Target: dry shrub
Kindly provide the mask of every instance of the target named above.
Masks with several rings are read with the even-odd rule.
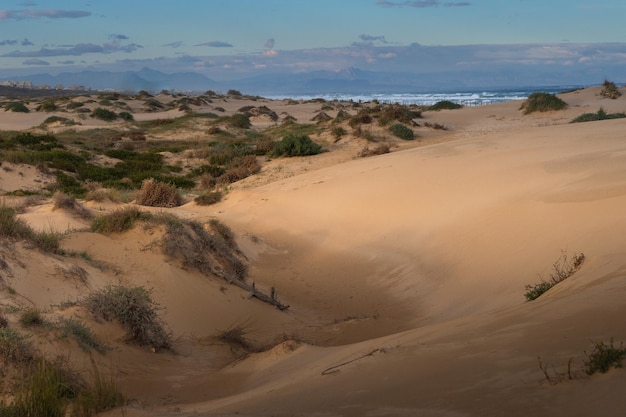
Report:
[[[90,211],[77,201],[75,197],[71,196],[59,191],[57,191],[53,196],[54,209],[64,209],[77,216],[84,219],[90,219],[93,217]]]
[[[247,274],[247,266],[240,258],[239,252],[229,229],[224,226],[211,225],[212,233],[208,232],[201,223],[193,221],[183,221],[172,216],[162,216],[159,220],[166,224],[166,232],[163,238],[162,245],[163,252],[168,256],[180,260],[185,268],[194,268],[205,274],[211,274],[219,276],[229,281],[234,279],[243,281]]]
[[[217,182],[214,176],[210,174],[206,173],[200,176],[200,187],[203,189],[211,189],[216,186]]]
[[[255,155],[247,155],[240,158],[237,158],[227,171],[217,179],[217,183],[221,185],[226,185],[248,177],[259,172],[262,169]]]
[[[141,188],[137,195],[137,204],[146,206],[159,207],[164,207],[169,208],[179,206],[182,204],[182,199],[177,189],[174,185],[158,181],[152,178],[143,180]]]
[[[367,157],[384,154],[390,152],[390,147],[388,144],[382,143],[372,149],[369,148],[369,146],[364,147],[358,155],[360,157]]]

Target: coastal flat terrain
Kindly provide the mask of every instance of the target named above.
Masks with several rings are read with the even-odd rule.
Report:
[[[92,361],[115,380],[128,403],[101,414],[108,416],[423,416],[427,417],[589,415],[618,416],[624,414],[626,373],[618,368],[589,375],[587,362],[597,343],[620,345],[626,338],[626,118],[570,124],[583,113],[626,111],[626,98],[601,98],[598,87],[558,95],[569,106],[563,110],[523,114],[520,101],[442,111],[420,109],[410,126],[417,138],[400,140],[379,123],[349,124],[365,108],[376,108],[377,103],[270,100],[254,97],[215,97],[180,108],[180,97],[163,93],[152,98],[165,106],[146,110],[146,99],[128,99],[115,112],[128,111],[135,121],[104,121],[71,111],[36,112],[32,101],[28,113],[0,111],[0,128],[10,135],[26,132],[69,138],[65,149],[81,148],[105,168],[117,162],[95,154],[101,139],[112,149],[141,150],[159,146],[168,165],[180,167],[180,175],[201,165],[203,145],[242,135],[261,147],[269,129],[281,127],[288,116],[295,119],[326,152],[290,158],[258,156],[259,172],[223,186],[221,202],[199,205],[194,198],[205,191],[192,187],[181,191],[182,203],[173,207],[140,206],[131,190],[118,199],[77,199],[92,216],[78,216],[54,203],[55,170],[9,161],[5,153],[0,168],[0,188],[3,205],[22,208],[17,216],[35,230],[61,233],[60,252],[47,253],[19,240],[4,238],[0,256],[0,313],[45,355],[63,355],[73,367],[88,375]],[[185,264],[161,250],[167,232],[162,225],[139,222],[128,230],[106,234],[94,231],[91,220],[128,207],[209,225],[216,220],[231,228],[237,247],[235,257],[247,265],[246,289],[221,276]],[[79,300],[109,284],[146,287],[160,307],[158,313],[172,337],[171,350],[131,343],[119,324],[95,318]],[[20,312],[35,306],[49,324],[72,317],[84,323],[111,348],[102,353],[87,351],[69,337],[59,337],[53,326],[27,327],[20,323]],[[204,119],[190,119],[189,107],[196,113],[231,117],[246,108],[251,125],[244,134],[226,124],[210,131]],[[548,280],[555,270],[578,259],[571,276],[532,301],[525,299],[526,287]],[[98,101],[86,96],[70,99],[85,108],[96,109]],[[364,151],[386,143],[389,152],[363,157]],[[136,123],[143,125],[143,140],[128,139]],[[281,309],[253,295],[274,293]],[[11,399],[10,383],[1,385],[3,396]],[[123,133],[113,141],[102,130]],[[172,126],[162,120],[182,120],[187,124]],[[324,111],[330,121],[311,120]],[[52,114],[72,122],[51,120]],[[343,111],[346,119],[333,124]]]

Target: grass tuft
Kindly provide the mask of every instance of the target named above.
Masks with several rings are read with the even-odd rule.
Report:
[[[613,337],[607,345],[603,342],[595,342],[593,350],[589,353],[585,352],[588,358],[584,361],[585,371],[589,376],[597,372],[605,373],[612,367],[617,368],[621,368],[623,358],[626,357],[626,350],[623,346],[623,342],[619,347],[614,346]]]
[[[120,285],[116,286],[109,286],[101,290],[90,293],[84,301],[86,308],[97,317],[107,320],[117,320],[126,331],[129,340],[143,346],[150,346],[155,349],[169,349],[172,343],[171,336],[165,329],[157,313],[159,306],[151,299],[151,291],[143,287],[130,287]]]
[[[567,108],[567,103],[566,103],[555,95],[543,92],[538,92],[530,95],[521,105],[520,109],[524,111],[524,114],[529,114],[535,112],[543,112],[561,110]]]
[[[576,254],[570,259],[565,253],[562,253],[561,257],[553,263],[553,270],[550,274],[549,280],[543,280],[542,278],[540,283],[525,286],[526,291],[524,295],[528,302],[536,299],[554,286],[568,278],[581,268],[586,256],[582,253]]]

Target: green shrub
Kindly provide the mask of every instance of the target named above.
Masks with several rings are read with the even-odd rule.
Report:
[[[548,280],[546,281],[542,278],[540,283],[525,286],[526,291],[524,295],[528,302],[536,299],[554,286],[573,275],[582,265],[585,259],[584,253],[576,254],[570,259],[568,257],[565,253],[562,253],[561,257],[553,263],[553,269]]]
[[[333,128],[331,132],[336,141],[340,140],[344,135],[348,133],[345,128],[344,128],[340,126],[337,126]]]
[[[94,350],[97,352],[102,354],[109,350],[108,346],[97,338],[93,331],[82,322],[72,318],[62,319],[59,324],[63,337],[73,337],[76,341],[81,349],[87,352]]]
[[[249,118],[246,114],[236,113],[229,117],[227,121],[230,126],[236,128],[247,129],[251,127],[251,123]]]
[[[389,131],[395,136],[401,139],[406,140],[413,140],[415,137],[413,130],[402,124],[398,123],[389,127]]]
[[[555,96],[557,95],[542,92],[538,92],[532,94],[525,100],[520,109],[524,111],[524,114],[529,114],[535,112],[543,112],[561,110],[567,108],[567,103]]]
[[[151,299],[151,291],[143,287],[128,287],[121,285],[117,286],[109,286],[101,290],[90,293],[84,301],[88,310],[97,317],[107,320],[117,320],[126,331],[129,340],[140,345],[150,346],[156,349],[169,349],[172,343],[171,336],[165,329],[157,313],[159,306]]]
[[[120,233],[130,229],[133,227],[135,222],[139,220],[146,220],[150,218],[150,214],[141,211],[135,207],[129,206],[129,207],[117,210],[105,215],[94,218],[91,227],[93,232],[106,234],[113,233]]]
[[[101,120],[109,122],[116,120],[119,116],[114,112],[110,110],[102,108],[98,108],[94,109],[91,114],[91,117]]]
[[[44,124],[60,123],[61,124],[65,126],[71,126],[76,124],[77,123],[72,120],[64,117],[56,116],[53,116],[46,118],[43,123]]]
[[[612,338],[608,345],[603,342],[595,342],[593,350],[589,353],[585,352],[588,358],[584,361],[585,370],[588,375],[591,375],[596,372],[606,373],[611,367],[618,368],[622,366],[621,362],[626,355],[626,350],[621,343],[619,348],[614,346],[614,342]]]
[[[0,328],[0,359],[5,363],[25,364],[31,362],[35,357],[35,352],[31,343],[22,335],[10,327],[6,327],[4,328]]]
[[[269,154],[269,156],[274,158],[284,156],[289,157],[314,155],[322,152],[321,146],[312,141],[307,135],[289,135],[284,137],[281,141],[275,142]]]
[[[242,97],[242,93],[240,91],[232,89],[230,89],[227,91],[227,95],[230,96]]]
[[[573,119],[571,122],[572,123],[586,122],[613,119],[626,118],[626,113],[613,113],[609,114],[605,112],[603,108],[601,108],[595,113],[585,113]]]
[[[125,121],[134,121],[134,116],[129,112],[123,111],[125,112],[120,112],[118,115],[119,118]]]
[[[414,118],[418,118],[421,117],[421,112],[412,110],[405,106],[397,104],[393,104],[384,106],[378,111],[371,115],[378,118],[378,122],[380,126],[385,126],[394,121],[407,124],[411,124]]]
[[[5,105],[5,111],[19,112],[24,113],[29,113],[30,111],[27,106],[20,102],[11,102]]]
[[[38,112],[52,112],[58,110],[58,106],[52,101],[45,101],[36,108],[37,113]]]
[[[209,205],[215,204],[221,201],[222,197],[222,193],[218,191],[214,191],[216,192],[206,192],[196,197],[194,200],[196,204],[204,206]]]
[[[444,100],[438,102],[433,105],[429,106],[428,109],[429,111],[450,110],[459,109],[463,107],[462,105],[448,100]]]
[[[622,94],[621,93],[618,89],[614,82],[606,80],[605,80],[603,84],[603,87],[600,93],[601,96],[607,98],[611,99],[615,99],[619,98]]]
[[[27,308],[21,312],[19,320],[22,325],[26,327],[41,326],[44,324],[44,321],[40,310],[36,308]]]
[[[2,205],[0,208],[0,236],[5,237],[19,239],[28,239],[32,237],[34,233],[30,226],[22,219],[18,218],[14,208]]]

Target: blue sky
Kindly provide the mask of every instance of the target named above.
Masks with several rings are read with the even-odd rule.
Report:
[[[398,70],[429,63],[413,61],[404,51],[412,45],[430,46],[437,55],[473,51],[475,45],[501,45],[492,54],[503,55],[502,45],[527,45],[528,59],[536,59],[537,45],[549,45],[555,59],[582,62],[590,58],[581,51],[581,45],[596,44],[601,51],[608,43],[626,43],[626,0],[266,0],[182,0],[178,1],[136,0],[79,1],[61,0],[18,1],[0,0],[0,75],[16,72],[79,70],[84,68],[135,69],[146,66],[166,71],[193,70],[216,78],[266,71],[272,68],[276,71],[337,70],[357,65],[374,70]],[[611,48],[610,56],[601,54],[607,62],[615,58],[626,59],[626,50]],[[462,50],[445,48],[462,45]]]

